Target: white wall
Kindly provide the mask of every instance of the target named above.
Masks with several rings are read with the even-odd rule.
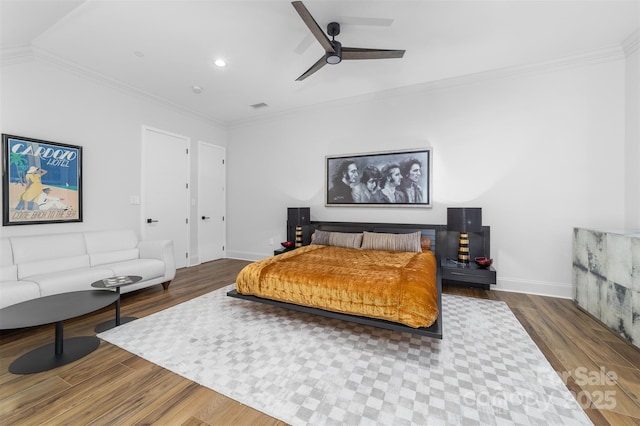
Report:
[[[573,227],[622,229],[628,221],[630,203],[639,201],[627,179],[637,176],[624,156],[633,150],[629,119],[638,103],[629,104],[629,57],[530,72],[490,74],[477,78],[452,80],[439,85],[402,90],[394,94],[375,95],[257,121],[228,129],[43,62],[29,62],[2,66],[0,129],[6,133],[84,146],[84,223],[1,227],[2,236],[128,227],[141,232],[140,206],[129,204],[129,195],[140,195],[141,125],[145,125],[190,137],[194,149],[199,140],[227,147],[227,256],[250,259],[268,256],[285,238],[286,207],[310,206],[313,220],[360,221],[445,224],[447,206],[482,206],[485,225],[492,226],[492,253],[498,273],[498,289],[571,297],[571,232]],[[324,156],[411,148],[434,147],[434,207],[430,209],[400,208],[348,208],[324,206]],[[192,157],[192,194],[196,194],[197,152]],[[191,253],[197,257],[197,231],[192,226]]]
[[[192,151],[197,148],[197,141],[204,141],[226,147],[226,129],[172,108],[82,76],[74,74],[45,62],[31,61],[1,67],[1,129],[4,133],[83,146],[83,210],[84,221],[80,223],[10,226],[1,228],[3,236],[88,230],[131,228],[141,235],[140,205],[132,205],[129,201],[131,195],[141,195],[141,142],[143,125],[164,130],[191,138]],[[191,177],[193,198],[197,194],[196,179],[198,169],[192,164]],[[197,232],[192,225],[191,254],[197,257]],[[191,223],[198,223],[194,219],[197,211],[194,206]],[[197,164],[196,155],[191,156],[192,163]]]
[[[625,50],[627,54],[626,63],[626,152],[626,200],[625,209],[626,219],[625,230],[640,232],[640,115],[640,51],[638,47],[640,35],[637,30],[634,35],[627,40],[628,45]]]
[[[492,226],[492,254],[498,274],[498,289],[571,297],[572,227],[623,228],[625,221],[625,60],[621,57],[607,62],[566,65],[553,70],[542,68],[536,73],[524,72],[509,76],[452,81],[440,88],[418,88],[414,93],[404,89],[402,96],[382,95],[303,111],[237,126],[229,130],[228,171],[228,256],[251,259],[267,256],[285,239],[286,207],[310,206],[312,220],[445,224],[447,206],[482,206],[484,224]],[[400,208],[349,208],[324,206],[325,156],[343,154],[419,148],[433,146],[434,163],[433,185],[434,207],[430,209]]]

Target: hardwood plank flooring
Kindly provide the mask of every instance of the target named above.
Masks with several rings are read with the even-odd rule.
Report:
[[[19,356],[35,348],[53,342],[54,326],[47,326],[0,332],[0,423],[4,425],[55,425],[59,424],[112,425],[150,424],[167,425],[257,425],[280,426],[282,422],[159,367],[104,341],[95,352],[71,364],[46,372],[29,375],[14,375],[8,372],[8,365]],[[576,307],[572,301],[538,296],[444,285],[443,293],[505,301],[596,425],[640,425],[640,350],[624,341],[600,323]],[[239,270],[249,262],[231,259],[222,259],[193,267],[179,270],[169,289],[165,291],[160,285],[122,295],[122,316],[143,317],[233,283]],[[65,322],[65,338],[92,334],[96,324],[113,318],[114,310],[111,306],[94,313]]]

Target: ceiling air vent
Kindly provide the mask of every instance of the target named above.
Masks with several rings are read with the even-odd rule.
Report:
[[[251,105],[252,108],[254,109],[258,109],[266,107],[268,107],[268,105],[266,103],[262,102],[260,103],[259,103]]]

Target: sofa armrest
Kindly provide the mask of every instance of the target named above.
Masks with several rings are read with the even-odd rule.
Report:
[[[164,278],[167,282],[171,280],[175,277],[176,269],[174,255],[173,244],[173,240],[156,240],[154,241],[142,241],[138,243],[138,246],[140,258],[157,259],[164,262],[165,266],[165,271]]]

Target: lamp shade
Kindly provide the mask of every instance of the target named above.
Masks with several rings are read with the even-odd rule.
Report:
[[[468,232],[482,232],[482,208],[468,208],[447,208],[447,230],[451,231],[467,233]]]

